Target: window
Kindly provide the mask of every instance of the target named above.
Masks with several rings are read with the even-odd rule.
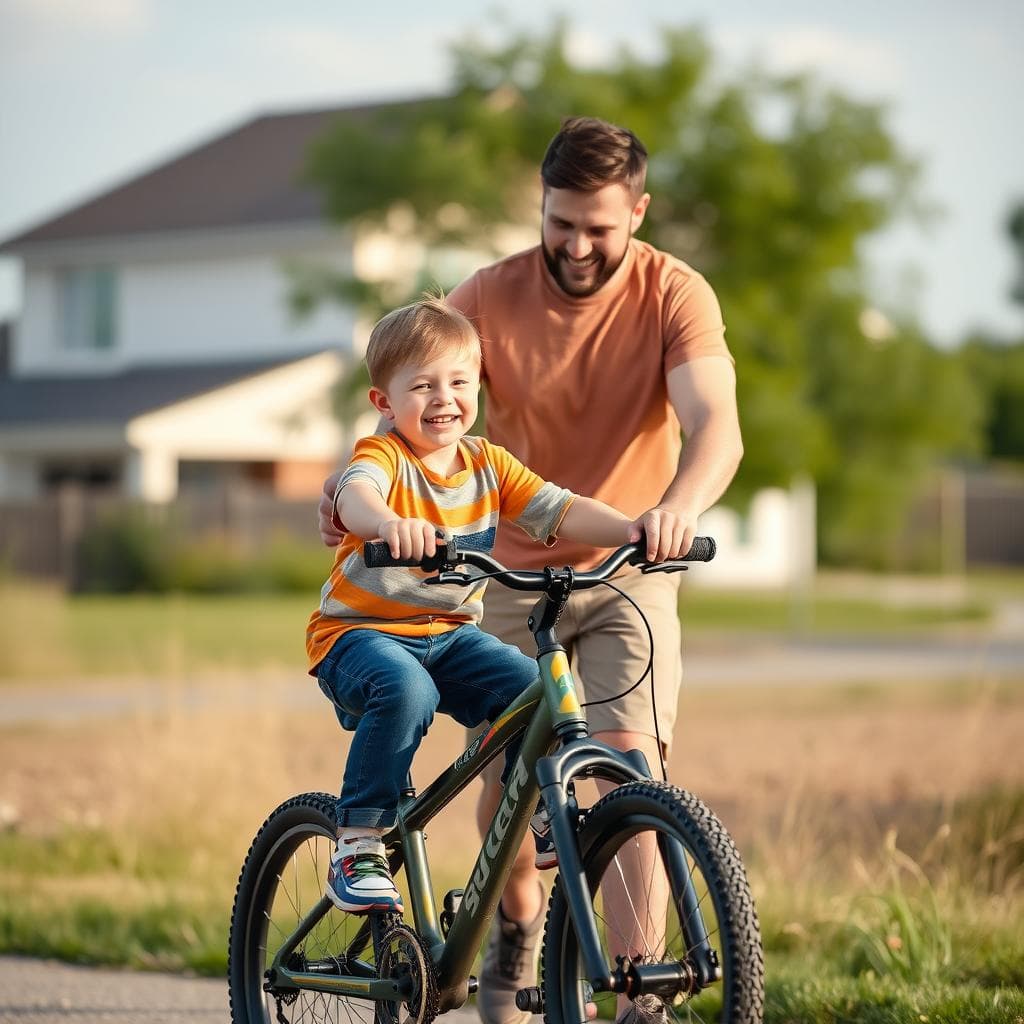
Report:
[[[81,350],[109,350],[116,346],[116,318],[117,284],[116,272],[111,268],[81,268],[62,271],[60,282],[61,324],[63,348]]]

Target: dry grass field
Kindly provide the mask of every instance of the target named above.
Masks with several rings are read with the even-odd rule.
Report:
[[[1024,788],[1024,687],[994,683],[850,687],[846,689],[705,689],[683,694],[669,779],[701,795],[717,811],[742,845],[762,845],[796,829],[802,837],[793,854],[810,854],[803,842],[871,841],[890,827],[924,827],[928,818],[992,787]],[[66,723],[8,726],[1,731],[0,803],[5,825],[26,836],[43,837],[85,827],[144,838],[168,832],[198,857],[207,842],[244,844],[266,812],[285,796],[307,789],[333,789],[338,783],[348,742],[328,707],[272,708],[264,698],[255,710],[246,707],[243,686],[229,688],[230,697],[209,708],[175,707],[173,683],[164,698],[172,710]],[[445,812],[436,858],[459,867],[475,835],[472,790]],[[414,776],[424,782],[451,761],[463,744],[461,728],[439,716],[418,756]],[[295,680],[296,692],[316,684],[300,675]]]
[[[1024,782],[1024,685],[1007,683],[786,690],[705,689],[685,694],[669,778],[705,797],[732,830],[748,864],[768,951],[768,1021],[996,1021],[1017,1024],[1024,1019]],[[166,710],[71,722],[0,727],[0,948],[29,954],[223,974],[228,916],[238,870],[254,831],[276,803],[298,791],[336,787],[347,743],[326,703],[293,710],[274,708],[269,699],[248,710],[237,686],[208,707],[168,695]],[[428,838],[437,890],[463,884],[475,848],[472,789],[441,816]],[[438,719],[422,750],[414,773],[421,781],[452,760],[463,739],[457,726]],[[296,689],[314,685],[298,675]]]
[[[874,684],[754,688],[724,681],[683,689],[669,779],[701,796],[719,814],[737,841],[750,872],[768,955],[768,1021],[1024,1021],[1024,678],[978,671],[936,683],[879,678]],[[260,653],[263,670],[243,674],[237,653],[180,641],[154,672],[142,656],[171,613],[188,619],[191,638],[213,617],[189,604],[170,602],[137,610],[139,630],[123,615],[117,631],[105,606],[74,608],[48,650],[37,616],[23,608],[24,635],[6,618],[6,685],[0,685],[0,713],[28,693],[55,713],[24,725],[0,715],[0,951],[223,974],[229,913],[238,871],[253,834],[276,803],[301,790],[336,790],[348,742],[311,679]],[[438,819],[427,840],[438,891],[463,884],[476,848],[473,787]],[[438,718],[420,753],[413,774],[421,786],[463,749],[462,730]],[[70,694],[77,689],[114,698],[103,714],[63,713]],[[95,667],[73,685],[58,665],[72,639],[77,660]],[[271,628],[283,606],[267,603],[263,636],[272,652],[280,649]],[[133,686],[146,688],[145,700],[117,701]]]

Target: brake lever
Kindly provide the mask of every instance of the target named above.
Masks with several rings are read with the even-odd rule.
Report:
[[[476,582],[475,578],[466,574],[451,570],[453,571],[442,571],[436,576],[426,578],[422,582],[429,585],[437,585],[452,584],[462,586],[470,586]]]
[[[667,560],[667,561],[651,565],[643,566],[640,570],[643,575],[659,572],[665,572],[688,571],[689,565],[677,560]]]

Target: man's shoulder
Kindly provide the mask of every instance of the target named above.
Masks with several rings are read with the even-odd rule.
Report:
[[[537,245],[510,255],[489,264],[477,270],[470,280],[475,279],[486,285],[502,284],[521,279],[526,276],[536,273],[541,246]]]
[[[703,275],[696,269],[675,255],[659,249],[647,242],[633,239],[635,266],[638,273],[646,276],[662,278],[667,281],[705,281]]]

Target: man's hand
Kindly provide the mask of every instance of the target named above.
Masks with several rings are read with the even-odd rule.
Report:
[[[682,515],[660,506],[656,506],[645,513],[630,525],[630,542],[636,542],[645,534],[647,547],[646,556],[649,562],[657,562],[680,557],[688,552],[696,533],[697,517]]]
[[[437,539],[436,528],[432,524],[424,520],[415,518],[395,518],[382,521],[378,528],[378,536],[388,544],[392,558],[419,561],[426,557],[435,556]]]
[[[334,500],[338,482],[342,475],[342,471],[338,471],[330,476],[325,480],[318,508],[318,528],[323,544],[328,547],[336,547],[340,542],[345,533],[335,525],[334,508]]]

